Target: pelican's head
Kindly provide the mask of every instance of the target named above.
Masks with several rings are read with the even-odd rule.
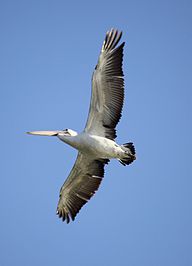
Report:
[[[70,137],[78,135],[76,134],[78,133],[71,129],[63,129],[65,130],[49,131],[36,131],[26,132],[29,134],[33,135],[48,136],[58,136],[59,138],[65,136],[67,137],[68,136]]]
[[[59,136],[57,137],[62,136],[72,136],[70,137],[75,136],[77,135],[77,132],[71,129],[65,129],[60,131],[59,131],[57,135]]]

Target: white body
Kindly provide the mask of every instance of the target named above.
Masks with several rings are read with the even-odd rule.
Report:
[[[58,138],[81,152],[89,156],[96,158],[108,158],[106,159],[116,158],[120,159],[125,156],[125,151],[121,148],[122,147],[113,141],[107,138],[90,134],[83,132],[75,136],[70,136],[70,137],[60,134],[58,134]]]

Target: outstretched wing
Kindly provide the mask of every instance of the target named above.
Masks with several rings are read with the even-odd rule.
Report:
[[[107,32],[105,40],[102,47],[101,53],[99,57],[98,63],[95,68],[92,78],[92,93],[89,114],[85,129],[84,131],[90,133],[108,138],[113,140],[116,136],[116,132],[115,128],[119,120],[120,120],[124,97],[124,83],[122,67],[124,41],[120,46],[116,47],[122,36],[122,32],[113,29],[109,32]]]
[[[83,205],[94,195],[98,188],[104,175],[104,165],[110,161],[106,159],[93,159],[79,152],[77,159],[71,172],[69,176],[61,188],[60,193],[60,197],[57,209],[57,215],[68,223],[70,222],[70,219],[74,220],[77,214]]]

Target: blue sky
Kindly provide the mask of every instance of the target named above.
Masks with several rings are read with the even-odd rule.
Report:
[[[192,107],[192,29],[192,1],[125,1],[121,0],[117,2],[105,1],[13,1],[0,2],[0,80],[1,148],[0,209],[1,213],[0,226],[0,266],[23,265],[35,265],[98,266],[115,265],[138,266],[188,266],[192,265],[192,213],[191,207],[192,197],[192,172],[191,168],[192,132],[191,119]],[[24,133],[30,130],[60,129],[71,128],[80,132],[84,127],[88,113],[91,89],[91,76],[97,60],[106,31],[112,27],[123,30],[123,39],[126,43],[124,55],[124,66],[126,98],[122,118],[118,126],[118,143],[133,141],[137,151],[137,161],[129,167],[124,167],[114,160],[106,168],[105,177],[99,190],[91,200],[80,212],[75,222],[67,225],[55,216],[60,186],[68,175],[76,157],[77,152],[55,138],[30,137]]]

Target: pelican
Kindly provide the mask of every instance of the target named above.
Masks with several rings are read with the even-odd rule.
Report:
[[[27,132],[28,134],[44,136],[55,136],[67,144],[78,150],[78,155],[75,163],[69,175],[60,190],[59,200],[57,208],[57,216],[68,223],[75,218],[77,214],[85,203],[93,196],[98,189],[101,182],[104,176],[104,167],[111,159],[116,158],[123,166],[128,165],[136,159],[134,144],[131,142],[120,145],[115,142],[116,134],[116,126],[120,119],[124,100],[124,82],[122,66],[124,42],[117,46],[122,36],[122,32],[115,29],[111,29],[106,34],[97,64],[92,75],[92,92],[89,113],[85,128],[82,133],[77,133],[76,131],[69,129],[53,131],[37,131]]]

